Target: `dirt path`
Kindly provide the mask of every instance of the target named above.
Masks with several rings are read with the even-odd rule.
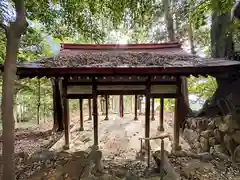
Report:
[[[129,158],[136,155],[140,148],[140,143],[139,138],[144,136],[145,129],[144,116],[140,116],[140,120],[134,121],[132,115],[125,116],[123,120],[116,115],[110,117],[108,121],[103,120],[105,116],[100,116],[99,119],[99,147],[103,153],[104,157],[111,156],[112,152],[120,154]],[[84,121],[84,131],[80,132],[78,123],[71,131],[70,140],[70,150],[67,152],[75,152],[81,150],[85,150],[93,144],[93,126],[92,121]],[[161,133],[157,129],[159,123],[156,119],[155,121],[151,121],[151,125],[150,136],[153,137],[158,135]],[[64,144],[64,137],[54,145],[50,150],[57,151],[61,151]],[[170,121],[166,121],[164,125],[166,132],[172,133],[171,120],[171,114],[166,114]],[[151,141],[151,146],[152,150],[156,150],[160,148],[160,140]],[[171,148],[171,141],[165,139],[165,149],[170,152]],[[181,138],[181,143],[186,150],[190,148],[186,142]]]
[[[116,164],[123,165],[132,169],[129,164],[135,164],[136,169],[138,173],[143,173],[146,167],[146,163],[136,160],[136,154],[140,149],[140,141],[137,139],[140,137],[144,137],[144,116],[141,116],[138,121],[134,121],[132,116],[127,116],[122,120],[117,116],[110,116],[110,120],[104,121],[104,117],[100,115],[99,120],[99,148],[102,152],[104,161],[105,169],[111,170]],[[56,164],[51,166],[51,168],[47,167],[46,166],[43,161],[35,162],[35,164],[39,163],[41,165],[32,166],[31,168],[40,170],[30,174],[34,174],[28,179],[40,179],[44,177],[44,179],[48,179],[51,177],[58,177],[61,179],[64,175],[62,174],[69,174],[70,178],[75,179],[73,177],[79,176],[80,168],[85,159],[83,151],[86,151],[93,143],[93,126],[92,121],[84,120],[84,131],[79,131],[79,123],[77,122],[75,126],[71,130],[70,139],[70,148],[67,152],[72,154],[66,155],[72,157],[71,159],[66,158],[68,162],[66,163],[62,163],[60,162]],[[64,137],[62,137],[56,144],[52,146],[51,151],[60,152],[56,154],[61,154],[63,150],[62,148],[64,144]],[[151,136],[158,134],[157,129],[158,125],[158,121],[151,121]],[[153,150],[159,148],[160,142],[156,141],[151,144]],[[55,153],[54,163],[57,162],[58,157]],[[166,144],[168,144],[167,148],[170,148],[171,143],[167,140]],[[166,122],[165,129],[171,131]],[[81,156],[76,158],[73,154],[81,154]],[[136,168],[137,166],[140,168]]]
[[[99,116],[99,148],[103,155],[104,164],[106,169],[110,170],[114,167],[130,167],[127,169],[135,169],[142,177],[146,167],[146,162],[139,161],[136,156],[140,149],[140,143],[139,138],[144,136],[145,129],[144,116],[140,116],[139,121],[134,121],[133,116],[125,116],[123,120],[117,116],[110,116],[110,120],[105,121],[103,116]],[[93,143],[93,126],[92,121],[84,121],[84,131],[80,133],[78,123],[71,131],[71,135],[70,148],[67,152],[71,153],[84,151],[90,147]],[[171,114],[166,114],[165,116],[168,121],[165,121],[164,127],[166,132],[172,134],[171,119],[172,118]],[[151,121],[151,131],[150,136],[154,137],[160,134],[157,130],[158,124],[159,126],[159,121],[155,120],[156,121]],[[51,149],[52,151],[61,152],[64,144],[64,138],[63,138],[55,144]],[[151,147],[153,151],[160,149],[160,140],[155,140],[151,142]],[[165,149],[171,152],[171,141],[167,139],[165,142]],[[186,142],[181,138],[181,143],[187,151],[190,148]],[[131,164],[135,166],[131,168]],[[155,164],[152,162],[153,166]]]

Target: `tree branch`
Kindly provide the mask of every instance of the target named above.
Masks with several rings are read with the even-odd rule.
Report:
[[[9,27],[2,22],[0,20],[0,27],[5,31],[6,37],[9,29]]]
[[[15,4],[16,16],[16,20],[14,24],[15,24],[17,30],[18,30],[17,34],[21,36],[26,30],[26,28],[28,24],[26,18],[26,14],[24,4],[24,0],[13,0],[14,4]]]

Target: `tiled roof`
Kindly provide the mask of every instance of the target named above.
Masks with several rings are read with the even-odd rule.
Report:
[[[181,49],[181,44],[174,42],[169,43],[153,44],[132,44],[128,45],[106,44],[102,45],[82,44],[62,44],[62,48],[59,55],[56,57],[43,58],[37,61],[21,63],[17,64],[17,74],[21,77],[51,77],[74,76],[86,76],[90,75],[99,76],[106,76],[127,75],[131,76],[135,75],[166,76],[164,75],[177,76],[187,76],[192,75],[196,76],[201,75],[211,75],[222,74],[228,72],[239,72],[240,68],[240,62],[230,60],[207,58],[203,58],[187,53]],[[0,65],[0,70],[3,71],[4,69],[2,65]]]
[[[31,63],[25,64],[26,66],[47,67],[51,67],[55,68],[60,67],[68,67],[72,68],[77,67],[139,67],[187,67],[210,66],[225,65],[232,64],[236,64],[236,62],[217,59],[213,59],[201,58],[197,56],[189,54],[180,48],[181,45],[177,43],[165,43],[163,44],[148,44],[116,45],[92,45],[70,44],[62,44],[62,48],[59,55],[57,57],[47,58],[42,59],[36,63]]]

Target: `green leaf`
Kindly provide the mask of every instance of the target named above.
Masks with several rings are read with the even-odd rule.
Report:
[[[54,6],[57,2],[57,0],[51,0],[51,1]]]

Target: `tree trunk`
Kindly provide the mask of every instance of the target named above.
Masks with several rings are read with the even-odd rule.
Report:
[[[40,94],[41,96],[40,92],[41,94],[40,89],[40,79],[38,79],[38,96],[37,109],[37,123],[39,126],[40,122],[40,108],[41,102],[40,104],[41,98]]]
[[[16,78],[16,70],[17,72],[16,63],[19,47],[21,35],[25,32],[27,23],[25,13],[24,4],[24,0],[14,0],[15,7],[16,11],[16,21],[11,24],[9,28],[5,28],[7,40],[6,47],[6,59],[4,63],[3,83],[2,90],[2,121],[3,131],[2,135],[3,139],[3,180],[15,180],[14,155],[14,145],[15,133],[14,131],[15,127],[15,123],[13,113],[13,107],[14,99],[13,99],[15,92],[14,85],[14,81]]]
[[[175,40],[179,42],[180,42],[182,37],[183,37],[181,25],[180,18],[181,20],[181,14],[180,10],[182,9],[179,9],[178,1],[176,0],[172,0],[172,5],[174,8],[173,7],[173,12],[175,15],[174,21],[175,29]]]
[[[186,109],[189,109],[189,95],[188,86],[188,82],[186,77],[182,77],[182,91],[185,103]]]
[[[172,10],[171,4],[171,0],[163,0],[163,4],[165,17],[166,27],[167,25],[168,40],[171,41],[175,41],[175,36],[174,32],[173,19],[172,11],[171,8]]]
[[[230,13],[228,13],[220,15],[216,12],[213,12],[212,16],[211,35],[211,47],[212,49],[211,56],[215,58],[224,58],[233,59],[234,55],[234,49],[232,36],[232,32],[231,32],[229,27],[230,23]],[[240,80],[235,78],[236,74],[235,72],[227,72],[224,74],[215,76],[218,86],[217,90],[211,98],[207,100],[202,109],[200,110],[199,115],[202,115],[213,116],[217,114],[222,113],[220,108],[218,104],[221,100],[226,98],[227,96],[231,94],[236,96],[237,98],[238,94],[234,91],[238,87],[236,82]]]
[[[19,116],[20,118],[19,111],[19,105],[16,105],[16,119],[18,124],[20,121]],[[16,99],[19,100],[19,96],[20,95],[16,94]]]
[[[14,37],[14,33],[13,29],[10,29],[9,32],[7,40],[7,47],[6,60],[4,64],[3,84],[2,89],[2,118],[3,120],[2,124],[3,128],[3,179],[5,180],[9,179],[13,180],[15,179],[14,164],[14,141],[15,135],[14,131],[15,127],[13,112],[13,106],[14,84],[14,79],[16,76],[16,63],[17,55],[20,39],[20,37]]]
[[[21,113],[20,118],[20,123],[23,121],[24,117],[24,110],[22,102],[20,105],[20,115]],[[21,94],[21,101],[23,101],[23,96]]]
[[[163,0],[163,4],[165,17],[166,27],[167,25],[168,39],[169,41],[173,41],[177,40],[175,38],[173,17],[172,7],[171,2],[172,4],[171,0]],[[182,90],[185,102],[184,104],[185,108],[183,109],[189,109],[188,91],[187,81],[186,77],[182,77]],[[186,115],[188,112],[189,111],[186,111]],[[177,25],[177,22],[176,23]]]
[[[191,22],[189,22],[188,25],[188,37],[190,48],[191,55],[192,54],[196,54],[195,49],[194,43],[193,30]]]
[[[187,107],[185,107],[187,111],[188,114],[190,109],[189,104],[189,95],[188,86],[188,82],[186,77],[182,77],[182,90],[185,102],[185,106]],[[196,54],[194,45],[193,32],[192,26],[190,22],[189,21],[188,28],[188,37],[189,41],[190,49],[191,54]]]
[[[228,13],[220,15],[219,16],[217,12],[213,12],[212,16],[211,35],[211,50],[212,48],[211,56],[215,58],[221,58],[226,57],[230,58],[233,57],[234,50],[233,47],[232,32],[231,32],[229,27],[230,25],[230,13]]]

